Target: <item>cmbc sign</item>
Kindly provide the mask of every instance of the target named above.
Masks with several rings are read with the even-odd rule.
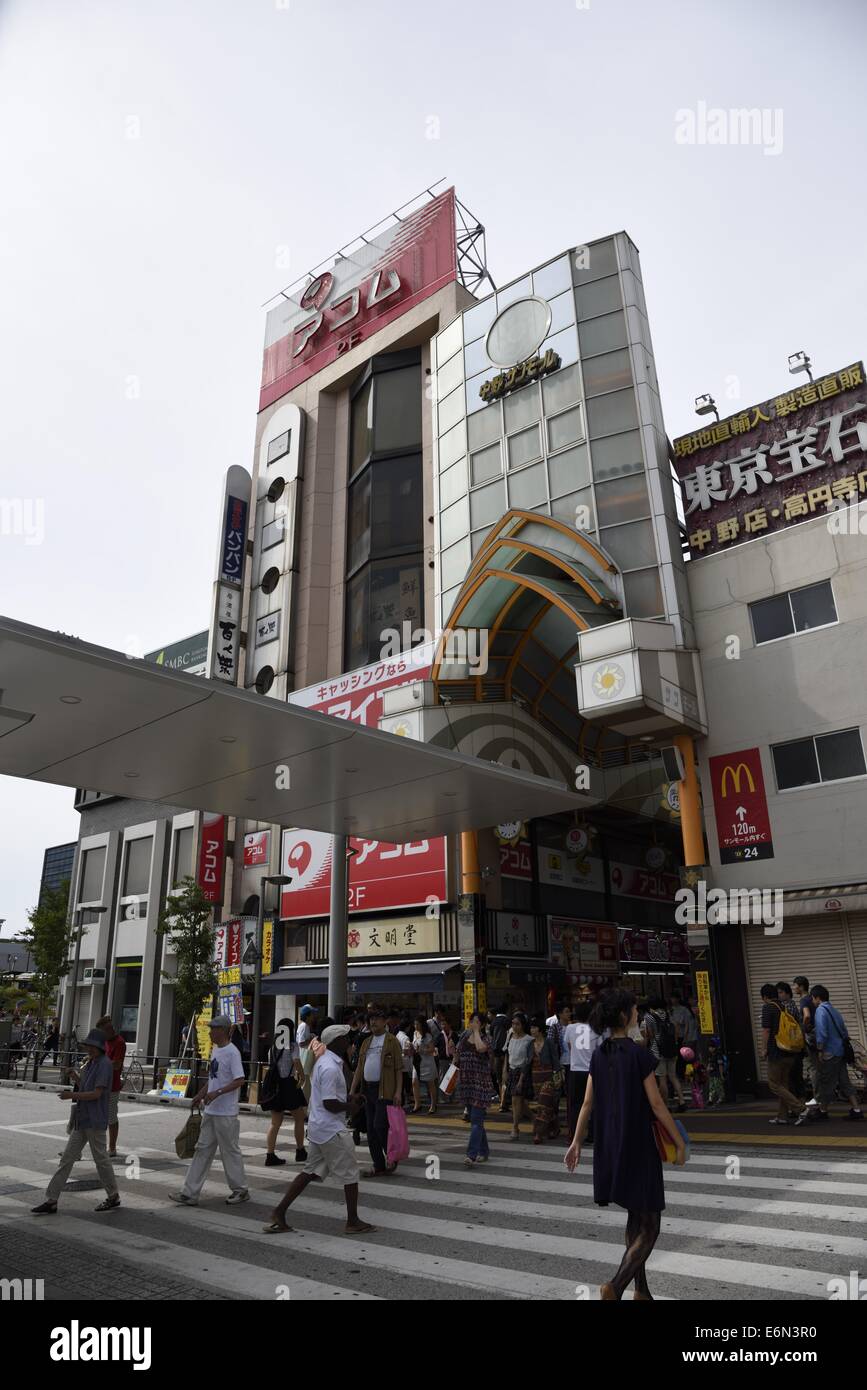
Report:
[[[709,758],[709,766],[712,786],[721,864],[767,859],[774,857],[773,845],[759,749],[755,748]]]

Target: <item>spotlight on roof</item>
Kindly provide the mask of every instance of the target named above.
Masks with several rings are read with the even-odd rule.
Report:
[[[793,354],[788,357],[788,369],[791,374],[798,374],[805,371],[811,383],[814,380],[811,372],[811,360],[805,351],[800,351]]]
[[[716,404],[711,395],[706,393],[695,398],[695,410],[696,414],[701,415],[713,414],[718,422],[719,416]]]

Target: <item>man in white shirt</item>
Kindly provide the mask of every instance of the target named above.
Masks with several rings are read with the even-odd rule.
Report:
[[[602,1041],[601,1037],[590,1028],[588,1021],[593,1007],[588,1000],[576,1004],[573,1010],[575,1020],[565,1028],[564,1043],[569,1049],[569,1070],[566,1078],[567,1088],[567,1133],[571,1143],[586,1091],[592,1054]]]
[[[197,1145],[185,1183],[180,1191],[168,1193],[172,1201],[185,1205],[196,1205],[218,1148],[230,1190],[227,1204],[238,1204],[250,1200],[240,1145],[239,1092],[246,1079],[239,1051],[229,1040],[232,1023],[227,1015],[218,1015],[209,1021],[212,1048],[206,1082],[192,1101],[193,1107],[204,1105],[205,1112]]]
[[[352,1235],[375,1231],[375,1227],[359,1219],[357,1210],[359,1173],[351,1132],[346,1128],[346,1115],[365,1103],[362,1095],[355,1094],[348,1100],[344,1064],[348,1049],[350,1028],[346,1025],[331,1025],[322,1032],[320,1042],[326,1050],[318,1055],[313,1068],[308,1119],[308,1156],[304,1166],[272,1213],[270,1223],[263,1228],[266,1233],[273,1234],[293,1231],[284,1221],[287,1209],[312,1181],[321,1181],[329,1177],[343,1183],[347,1212],[345,1232]]]

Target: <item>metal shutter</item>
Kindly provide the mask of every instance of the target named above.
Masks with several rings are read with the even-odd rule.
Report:
[[[794,975],[805,975],[811,984],[822,984],[828,989],[831,1000],[840,1011],[853,1035],[859,1030],[860,1012],[855,1010],[855,986],[852,976],[849,933],[842,914],[827,915],[793,921],[784,919],[782,932],[777,936],[768,936],[760,926],[741,925],[741,933],[749,993],[749,1007],[757,1059],[761,1056],[760,1039],[761,1002],[759,992],[762,984],[786,980],[791,983]],[[864,914],[865,926],[861,934],[863,958],[867,967],[867,914]],[[760,1061],[758,1074],[766,1081],[766,1064]],[[862,982],[867,978],[859,969]]]
[[[855,975],[856,992],[860,1009],[846,1020],[852,1037],[859,1033],[863,1045],[867,1048],[867,913],[846,914]]]

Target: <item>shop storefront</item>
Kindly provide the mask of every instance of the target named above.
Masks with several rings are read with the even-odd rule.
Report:
[[[867,1045],[867,909],[867,885],[857,885],[855,889],[830,889],[825,893],[784,893],[784,931],[767,935],[761,925],[743,925],[739,928],[747,977],[748,1005],[760,1077],[767,1078],[760,1037],[761,985],[784,980],[791,983],[794,975],[804,975],[812,984],[824,984],[835,1007],[841,1012],[852,1038]]]

